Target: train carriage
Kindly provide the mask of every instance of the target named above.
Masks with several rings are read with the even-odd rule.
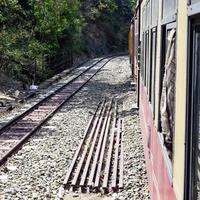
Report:
[[[200,0],[138,0],[131,25],[129,42],[132,49],[130,51],[133,76],[134,80],[137,84],[138,104],[141,121],[141,125],[149,183],[151,199],[156,200],[171,200],[176,199],[195,200],[200,199],[200,125],[200,47]]]

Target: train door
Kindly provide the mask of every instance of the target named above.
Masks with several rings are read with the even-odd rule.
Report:
[[[190,43],[190,48],[189,55],[190,59],[188,67],[188,107],[187,111],[188,131],[187,135],[186,162],[186,170],[185,195],[185,199],[190,200],[200,200],[200,80],[200,23],[200,18],[191,20]]]
[[[188,3],[188,14],[187,12],[189,25],[188,40],[188,55],[187,88],[187,110],[186,121],[187,125],[186,136],[186,152],[185,163],[186,167],[185,172],[185,200],[200,200],[200,4],[199,0],[189,0]]]

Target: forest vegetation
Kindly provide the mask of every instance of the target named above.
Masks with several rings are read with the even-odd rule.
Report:
[[[127,37],[129,25],[132,15],[132,10],[135,0],[48,0],[0,0],[0,73],[4,73],[11,77],[24,83],[29,84],[33,81],[37,84],[42,81],[67,67],[71,67],[78,57],[80,59],[116,52],[125,51],[127,48]]]

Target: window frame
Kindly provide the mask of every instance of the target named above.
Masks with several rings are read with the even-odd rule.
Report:
[[[159,3],[160,1],[155,0],[151,0],[151,28],[157,27],[158,21],[159,7]],[[153,15],[154,11],[156,13],[157,14]],[[153,19],[156,17],[156,18],[154,21]],[[156,5],[157,6],[154,5],[155,3]]]
[[[186,116],[186,135],[185,142],[186,140],[185,157],[185,173],[184,194],[184,199],[187,200],[193,200],[195,197],[194,187],[194,183],[196,176],[195,168],[196,169],[195,163],[196,149],[195,149],[197,145],[195,142],[199,135],[197,134],[192,134],[195,130],[196,122],[196,118],[197,114],[195,114],[195,110],[198,108],[195,108],[195,98],[194,92],[197,87],[198,83],[198,77],[197,73],[198,67],[195,63],[195,49],[196,45],[195,40],[195,35],[197,31],[195,31],[195,27],[198,27],[198,33],[200,33],[200,17],[194,17],[196,18],[191,18],[189,21],[188,42],[188,46],[190,47],[188,51],[188,57],[187,78],[187,95]]]
[[[176,21],[173,21],[167,24],[163,25],[162,24],[161,31],[161,47],[160,54],[161,60],[160,58],[160,63],[159,68],[160,66],[159,85],[160,85],[159,92],[159,102],[158,104],[160,109],[160,103],[162,102],[160,102],[162,91],[164,72],[164,68],[166,56],[166,44],[167,40],[166,36],[167,30],[173,29],[173,28],[177,29],[177,25]],[[158,112],[158,119],[159,119],[157,123],[158,131],[161,132],[160,112]]]
[[[155,120],[155,99],[156,91],[155,93],[156,79],[156,67],[157,69],[156,63],[157,47],[157,27],[155,27],[151,29],[151,45],[150,43],[151,48],[150,63],[150,82],[149,97],[150,103],[152,107],[153,117]],[[154,42],[154,38],[155,36],[155,40]]]
[[[161,25],[170,24],[168,23],[175,22],[176,21],[177,15],[177,0],[175,0],[176,2],[176,6],[174,10],[175,11],[171,13],[167,16],[164,16],[164,0],[162,0],[162,16]]]
[[[189,4],[188,9],[188,16],[192,16],[198,14],[199,14],[200,6],[200,2],[194,3],[192,4],[190,0],[188,0],[188,6]]]
[[[145,80],[144,82],[146,83],[144,83],[147,89],[147,92],[149,96],[149,77],[150,79],[149,75],[150,61],[150,37],[149,31],[148,29],[145,33]]]
[[[166,57],[167,45],[166,47],[167,39],[167,31],[168,31],[174,28],[177,29],[177,24],[176,22],[172,22],[164,26],[162,26],[162,31],[161,36],[162,34],[161,47],[161,53],[160,51],[161,56],[160,69],[160,73],[159,86],[160,84],[159,93],[159,101],[158,103],[160,109],[161,100],[162,88],[163,84],[164,72],[164,68]],[[172,167],[173,163],[173,159],[171,160],[168,155],[166,146],[164,144],[164,140],[162,136],[161,120],[161,116],[159,111],[158,114],[158,125],[157,123],[158,131],[158,135],[160,139],[161,146],[163,147],[163,155],[164,159],[167,169],[168,175],[171,185],[173,184],[173,171]],[[173,156],[173,148],[172,150],[172,158]]]
[[[144,85],[145,83],[144,84],[145,80],[145,32],[142,33],[141,49],[141,56],[142,54],[141,59],[141,77],[143,81]]]

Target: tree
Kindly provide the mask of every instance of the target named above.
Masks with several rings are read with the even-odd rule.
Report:
[[[52,64],[47,62],[47,60],[57,54],[59,60],[58,51],[60,55],[65,54],[66,58],[75,51],[78,51],[78,45],[81,29],[81,18],[79,14],[79,0],[56,0],[58,1],[50,0],[8,0],[0,2],[0,23],[1,27],[0,34],[0,53],[1,51],[0,60],[0,69],[8,73],[25,82],[31,83],[30,82],[33,76],[35,65],[36,63],[37,71],[36,75],[38,80],[46,78],[43,74],[51,74],[51,70],[47,66]],[[63,47],[63,40],[69,47]],[[50,73],[43,73],[47,71]]]

